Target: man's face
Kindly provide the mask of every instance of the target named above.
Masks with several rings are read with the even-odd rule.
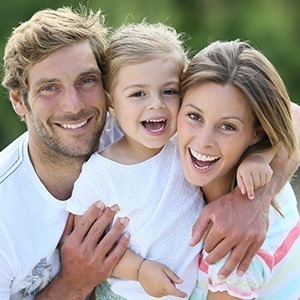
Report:
[[[29,134],[29,146],[31,151],[41,151],[44,153],[54,152],[62,154],[69,157],[84,157],[89,155],[94,152],[97,148],[106,118],[106,103],[102,80],[102,76],[91,48],[88,42],[81,43],[64,47],[56,51],[42,61],[37,63],[28,70],[28,84],[29,88],[27,104],[22,104],[21,114],[25,114],[25,118],[27,123]],[[20,115],[20,107],[18,112]]]

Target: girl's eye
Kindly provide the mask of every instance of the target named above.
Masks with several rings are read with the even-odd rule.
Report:
[[[228,131],[235,131],[236,129],[236,127],[230,124],[222,124],[220,127],[225,130]]]
[[[177,94],[179,93],[175,90],[173,89],[168,89],[164,91],[163,94],[171,95],[176,94]]]
[[[199,114],[192,113],[188,113],[187,116],[191,119],[197,121],[201,121],[202,120],[201,116],[197,115]]]
[[[138,92],[131,94],[130,97],[141,97],[147,95],[143,92]]]

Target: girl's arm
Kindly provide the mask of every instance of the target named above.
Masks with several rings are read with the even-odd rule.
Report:
[[[277,148],[272,148],[262,152],[256,152],[252,153],[246,157],[244,159],[238,167],[236,176],[237,181],[237,185],[243,195],[247,194],[249,199],[254,199],[254,190],[267,184],[270,182],[273,174],[273,170],[271,168],[269,164],[273,159],[277,152]]]
[[[167,267],[163,264],[142,258],[141,256],[135,253],[131,249],[127,249],[121,259],[112,272],[112,276],[129,279],[130,280],[139,281],[146,293],[154,297],[161,297],[169,295],[173,295],[181,298],[185,298],[188,296],[183,292],[176,288],[175,284],[179,284],[183,282],[178,276]]]

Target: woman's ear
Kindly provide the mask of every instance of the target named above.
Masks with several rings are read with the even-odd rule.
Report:
[[[20,116],[24,116],[28,110],[27,106],[25,104],[24,99],[24,95],[18,90],[12,90],[8,93],[10,94],[10,99],[12,103],[13,108],[18,115]]]
[[[111,116],[114,117],[116,116],[113,105],[112,99],[110,95],[106,92],[105,91],[107,102],[107,109]]]
[[[251,142],[250,145],[253,145],[257,143],[263,139],[265,133],[262,127],[260,127],[256,129],[255,133]]]

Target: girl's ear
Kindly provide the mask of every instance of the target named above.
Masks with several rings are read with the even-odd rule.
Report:
[[[111,116],[114,117],[116,116],[113,105],[112,99],[110,95],[106,92],[105,91],[107,102],[107,109]]]
[[[263,139],[265,133],[262,127],[258,127],[256,131],[250,144],[251,145],[253,145],[257,143]]]
[[[28,110],[24,102],[24,95],[18,90],[11,90],[9,93],[13,108],[15,111],[19,116],[24,116]]]

